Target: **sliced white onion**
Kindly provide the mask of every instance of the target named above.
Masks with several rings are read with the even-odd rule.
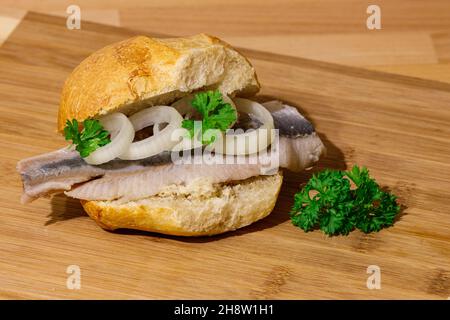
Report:
[[[167,150],[171,150],[178,142],[173,140],[171,137],[173,131],[181,127],[181,125],[183,118],[175,108],[167,106],[155,106],[143,110],[129,117],[129,119],[136,131],[140,130],[148,126],[160,123],[169,123],[166,127],[158,132],[158,134],[149,137],[140,141],[132,143],[126,151],[119,156],[120,159],[129,160],[134,160],[141,159],[155,155]]]
[[[162,123],[155,123],[153,126],[153,135],[157,135],[159,134],[161,130],[160,129],[160,125],[164,124]]]
[[[215,152],[231,155],[244,155],[256,153],[264,150],[271,144],[273,137],[273,129],[274,127],[273,118],[269,111],[263,106],[257,102],[241,98],[233,98],[239,112],[246,113],[254,117],[263,124],[256,130],[250,130],[241,134],[223,134],[218,136],[212,147]]]
[[[88,164],[95,165],[103,164],[116,158],[127,150],[133,141],[135,132],[133,126],[127,117],[121,113],[113,113],[115,114],[108,115],[100,119],[99,120],[102,125],[111,135],[111,142],[104,146],[97,149],[84,159]]]

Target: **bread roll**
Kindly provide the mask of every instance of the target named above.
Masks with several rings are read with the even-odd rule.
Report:
[[[160,194],[144,199],[123,204],[118,201],[81,201],[82,205],[91,218],[96,221],[98,225],[105,229],[112,230],[122,228],[142,230],[172,235],[187,236],[199,236],[219,234],[246,226],[269,215],[275,205],[282,182],[282,176],[280,171],[277,175],[261,176],[226,184],[210,185],[206,182],[201,181],[194,186],[186,189],[180,186],[171,186]]]
[[[80,63],[67,79],[63,88],[58,116],[57,130],[63,132],[67,120],[76,119],[80,121],[90,118],[100,117],[112,112],[120,112],[129,115],[149,106],[158,105],[167,105],[192,92],[210,89],[219,89],[222,93],[232,96],[251,96],[257,93],[260,88],[254,69],[248,60],[229,45],[217,38],[203,34],[190,37],[161,39],[138,36],[106,47],[97,51]],[[145,199],[123,203],[118,200],[112,201],[81,201],[85,210],[102,228],[113,230],[121,228],[136,229],[172,235],[189,236],[215,235],[246,226],[268,215],[274,207],[282,182],[282,175],[279,173],[272,176],[258,176],[246,180],[212,185],[207,181],[198,181],[189,186],[171,185],[156,195]]]
[[[57,124],[58,131],[62,132],[67,120],[76,119],[80,121],[101,116],[114,111],[122,112],[128,115],[151,105],[167,105],[193,91],[204,89],[219,89],[228,95],[251,96],[258,92],[260,87],[254,69],[248,60],[226,43],[217,38],[203,34],[190,37],[161,39],[138,36],[106,47],[97,51],[81,62],[67,79],[62,91]]]

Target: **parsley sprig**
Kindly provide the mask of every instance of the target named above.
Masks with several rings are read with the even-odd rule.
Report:
[[[202,144],[208,144],[214,141],[214,136],[209,138],[205,136],[206,131],[210,129],[217,129],[221,131],[226,131],[229,127],[237,118],[236,112],[230,104],[223,101],[222,94],[218,90],[212,91],[202,92],[195,94],[191,104],[202,116],[201,124],[202,126]],[[192,119],[187,119],[182,121],[182,127],[188,130],[191,137],[194,137],[194,127],[195,121]]]
[[[374,179],[370,177],[368,169],[364,167],[360,169],[356,164],[351,171],[341,171],[325,170],[312,177],[306,185],[294,198],[294,205],[290,213],[292,223],[307,232],[319,227],[326,235],[346,235],[356,228],[366,233],[375,232],[392,225],[396,216],[400,212],[400,207],[396,201],[396,196],[388,192],[382,190]]]
[[[67,141],[71,140],[73,145],[76,145],[76,149],[80,154],[80,156],[84,158],[86,157],[98,148],[110,143],[110,135],[108,131],[104,129],[99,120],[89,119],[83,121],[83,128],[80,132],[79,122],[75,119],[71,121],[67,120],[66,122],[66,126],[64,129],[64,134]]]

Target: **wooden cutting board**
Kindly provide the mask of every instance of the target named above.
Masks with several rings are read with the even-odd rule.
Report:
[[[450,85],[441,83],[242,49],[255,66],[263,88],[261,96],[277,98],[298,106],[315,125],[328,149],[328,155],[314,171],[326,168],[344,169],[356,163],[368,167],[381,185],[389,187],[399,198],[404,210],[393,227],[368,235],[356,231],[347,236],[327,237],[319,231],[307,233],[291,225],[287,214],[293,202],[293,195],[310,176],[312,171],[299,174],[285,173],[285,182],[274,212],[267,218],[241,230],[220,236],[201,238],[180,238],[134,231],[108,232],[100,229],[83,211],[79,203],[63,196],[39,200],[29,205],[20,205],[21,183],[15,167],[18,160],[62,147],[66,143],[54,131],[59,94],[65,78],[80,61],[98,48],[133,35],[133,31],[83,22],[81,30],[66,30],[64,19],[31,13],[27,16],[0,50],[0,253],[0,298],[7,298],[247,298],[253,299],[358,298],[422,298],[447,299],[450,295]],[[379,266],[381,274],[381,289],[368,290],[366,283],[369,265]],[[81,273],[81,289],[69,290],[66,285],[69,265],[79,266]]]

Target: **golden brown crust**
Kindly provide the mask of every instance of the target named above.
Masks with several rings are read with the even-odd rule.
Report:
[[[281,172],[272,176],[260,176],[241,181],[237,183],[217,186],[216,190],[213,194],[169,195],[159,195],[136,201],[121,204],[115,201],[81,201],[82,205],[87,213],[101,227],[108,230],[113,230],[121,228],[134,229],[172,235],[187,236],[195,236],[214,235],[241,228],[267,216],[274,208],[282,182]]]
[[[220,39],[203,34],[186,38],[178,38],[160,39],[138,36],[108,46],[97,51],[80,63],[66,80],[62,92],[58,117],[58,131],[62,131],[67,120],[75,119],[82,121],[88,118],[97,117],[113,111],[130,113],[149,105],[170,103],[192,91],[205,87],[218,88],[228,94],[252,95],[259,91],[259,84],[254,70],[248,60]]]

